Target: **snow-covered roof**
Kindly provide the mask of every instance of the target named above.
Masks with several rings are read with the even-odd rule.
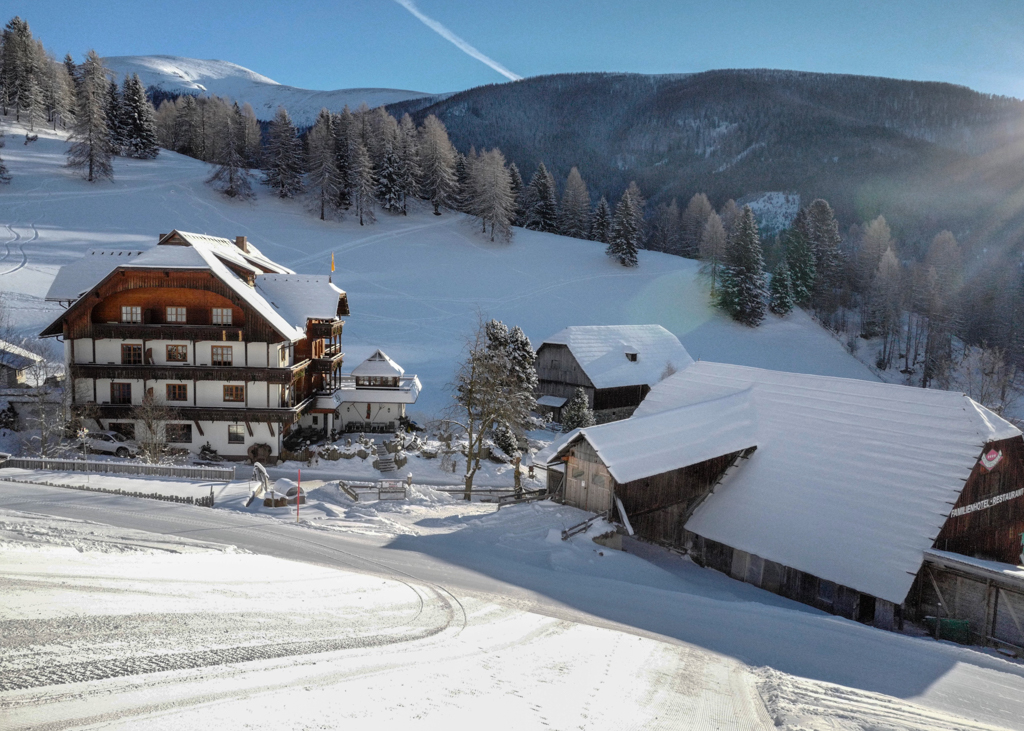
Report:
[[[536,399],[536,403],[541,406],[546,406],[556,408],[560,408],[566,403],[567,399],[560,397],[548,395],[544,395]]]
[[[353,369],[352,375],[362,377],[400,377],[404,374],[404,370],[388,356],[382,351],[378,349],[369,357]]]
[[[263,274],[255,277],[256,288],[262,295],[290,324],[305,329],[307,318],[329,320],[339,317],[339,303],[346,293],[331,282],[328,276],[289,274]]]
[[[77,299],[95,286],[113,269],[143,254],[143,250],[117,250],[91,249],[80,259],[71,264],[61,267],[53,281],[45,297],[46,301],[72,301]]]
[[[902,603],[922,563],[924,551],[931,547],[986,443],[1022,435],[1020,430],[963,394],[865,381],[779,372],[718,363],[696,362],[653,387],[632,418],[620,424],[644,430],[651,416],[686,412],[679,409],[746,392],[756,412],[756,452],[718,486],[687,522],[687,529],[705,537],[895,603]]]
[[[961,570],[974,575],[1000,580],[1017,585],[1024,589],[1024,565],[1015,565],[981,559],[935,549],[930,549],[925,552],[925,557],[931,562],[944,566]]]
[[[710,459],[757,446],[756,419],[750,390],[716,399],[649,415],[575,430],[536,456],[537,463],[556,461],[580,437],[585,438],[595,450],[614,479],[621,484],[700,463]]]
[[[3,340],[0,340],[0,366],[7,366],[16,370],[20,370],[43,360],[42,356]]]
[[[333,394],[335,400],[338,405],[356,403],[381,403],[414,404],[417,400],[422,387],[421,383],[416,375],[401,377],[398,388],[376,388],[361,386],[356,387],[354,378],[350,376],[342,376],[340,386]]]
[[[174,231],[161,237],[157,246],[143,251],[90,251],[81,261],[61,267],[46,299],[59,300],[76,300],[97,286],[117,268],[162,269],[208,269],[263,318],[286,339],[297,340],[305,337],[306,318],[331,319],[337,317],[340,299],[346,294],[323,277],[297,275],[292,271],[269,260],[251,244],[247,244],[248,251],[244,252],[229,239],[178,231]],[[251,286],[233,270],[232,266],[252,275],[257,287]],[[59,332],[60,317],[43,332]],[[273,303],[266,295],[274,295]]]
[[[660,325],[609,325],[605,326],[575,326],[566,328],[544,340],[540,347],[549,344],[566,345],[574,357],[596,388],[605,388],[645,384],[652,385],[660,381],[668,363],[677,371],[694,362],[676,336]],[[627,358],[627,353],[636,355],[635,361]]]

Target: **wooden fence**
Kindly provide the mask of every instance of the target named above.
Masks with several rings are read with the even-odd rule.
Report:
[[[171,466],[121,462],[112,462],[66,459],[11,457],[5,460],[0,457],[0,468],[15,468],[69,472],[82,472],[170,477],[207,481],[233,481],[235,477],[234,468],[222,468],[191,466]]]

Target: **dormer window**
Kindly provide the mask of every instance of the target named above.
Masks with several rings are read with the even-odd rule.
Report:
[[[138,324],[142,322],[142,314],[140,306],[121,306],[121,323]]]
[[[626,358],[631,362],[637,362],[638,358],[638,353],[634,352],[627,351],[625,354]]]

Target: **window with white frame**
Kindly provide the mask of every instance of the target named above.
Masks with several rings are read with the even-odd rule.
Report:
[[[212,308],[212,324],[217,325],[232,325],[232,308]]]
[[[177,323],[182,324],[186,323],[186,307],[168,306],[166,309],[166,323]]]
[[[142,323],[142,315],[141,306],[121,306],[121,323]]]

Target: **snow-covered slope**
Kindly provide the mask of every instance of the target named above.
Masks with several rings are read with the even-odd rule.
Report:
[[[341,222],[321,222],[298,201],[281,201],[259,186],[256,203],[234,202],[219,195],[204,183],[211,167],[193,159],[164,151],[153,161],[115,160],[115,182],[88,184],[64,167],[66,143],[44,130],[32,145],[12,144],[20,130],[7,121],[10,143],[2,152],[13,177],[11,184],[0,189],[0,290],[7,293],[21,332],[38,332],[56,316],[57,305],[42,300],[58,268],[97,247],[146,249],[156,244],[158,234],[177,229],[228,237],[245,234],[265,255],[302,274],[328,274],[332,251],[338,265],[332,281],[348,292],[351,308],[344,334],[347,371],[380,348],[424,384],[415,412],[434,413],[449,401],[444,390],[479,312],[521,326],[535,344],[569,325],[660,324],[676,335],[694,359],[872,380],[872,372],[801,311],[782,319],[772,316],[757,330],[736,324],[709,307],[706,287],[697,280],[697,262],[654,252],[640,252],[640,266],[629,270],[613,263],[596,243],[518,229],[511,245],[490,244],[464,216],[448,213],[436,218],[424,207],[405,217],[380,213],[376,225],[361,226],[351,215]]]
[[[364,103],[371,107],[430,96],[423,92],[407,90],[370,88],[342,89],[325,91],[304,89],[281,84],[265,76],[233,63],[217,60],[203,60],[173,56],[155,55],[151,56],[116,56],[103,58],[104,65],[120,79],[127,74],[137,73],[146,87],[156,87],[167,92],[222,96],[242,103],[249,102],[260,119],[267,120],[272,118],[278,106],[284,106],[297,124],[311,124],[321,108],[339,111],[346,105],[353,109]]]

